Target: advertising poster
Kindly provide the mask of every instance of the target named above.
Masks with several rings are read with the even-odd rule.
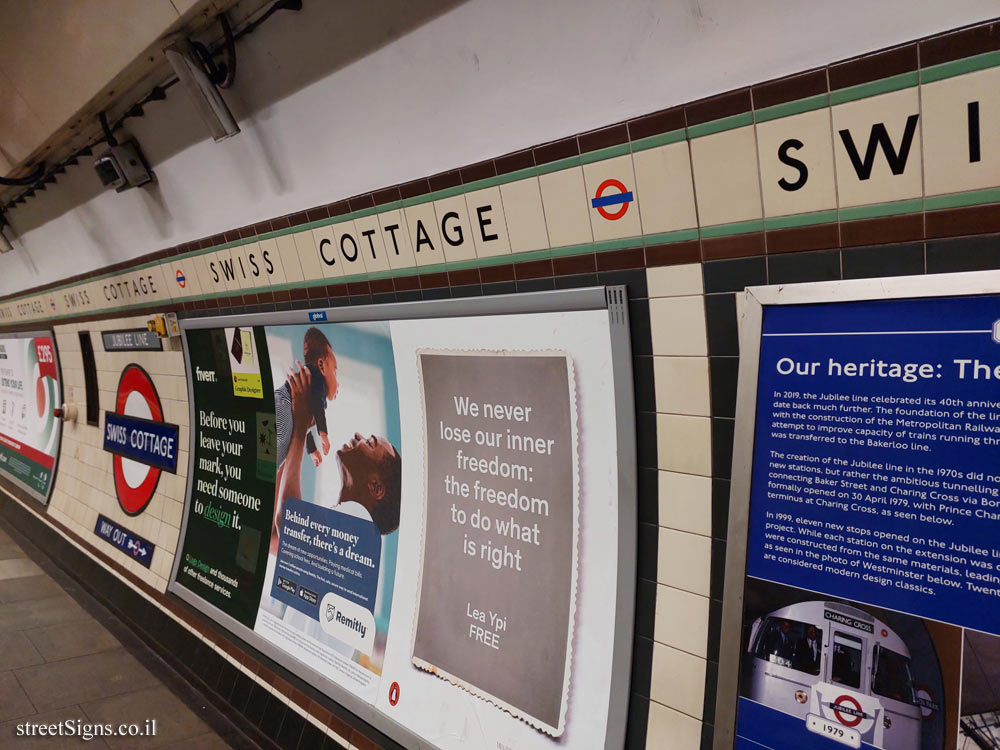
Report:
[[[177,575],[179,583],[245,626],[252,628],[257,616],[267,557],[273,514],[275,464],[273,391],[263,331],[224,328],[189,331],[186,335],[191,368],[189,376],[193,393],[194,421],[191,426],[194,460],[190,474],[191,498]],[[247,382],[260,382],[265,386],[259,391],[243,386]]]
[[[274,500],[275,509],[262,601],[254,629],[261,637],[367,701],[374,702],[383,666],[390,618],[399,533],[402,453],[396,375],[388,322],[266,327],[266,338],[275,391],[277,438],[277,475]],[[309,371],[309,381],[299,398],[292,391],[288,371],[299,371],[300,365]]]
[[[604,747],[609,728],[619,576],[619,460],[609,313],[605,310],[357,322],[304,322],[186,329],[193,393],[193,483],[175,584],[241,622],[240,636],[356,712],[369,710],[440,750],[476,750]]]
[[[58,449],[61,423],[53,411],[62,404],[62,393],[56,366],[53,338],[47,336],[19,338],[0,338],[0,471],[42,502],[48,501]]]
[[[393,613],[378,708],[442,749],[604,747],[612,663],[617,583],[617,459],[608,312],[590,311],[402,321],[391,322],[398,378],[404,443],[422,445],[417,460],[404,462],[400,546]]]
[[[1000,297],[982,296],[763,306],[751,487],[737,745],[745,748],[870,747],[897,750],[930,750],[993,746],[993,726],[1000,699],[1000,509]]]

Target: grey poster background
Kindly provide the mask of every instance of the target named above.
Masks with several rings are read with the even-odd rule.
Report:
[[[555,735],[562,733],[570,666],[569,650],[575,601],[576,538],[575,407],[571,360],[563,353],[420,353],[418,357],[423,395],[426,438],[426,483],[423,556],[413,654],[414,663],[453,681]],[[472,489],[477,478],[486,487],[548,500],[548,513],[516,509],[476,499]],[[458,450],[470,456],[526,466],[529,478],[517,480],[457,467]],[[505,565],[498,570],[479,553],[484,543],[521,552],[520,571]],[[553,441],[549,455],[508,449],[507,432]],[[532,407],[527,421],[488,418],[482,411],[484,403]],[[498,533],[496,523],[511,520],[537,531],[538,544]],[[440,422],[458,429],[468,428],[473,436],[469,444],[441,438]],[[480,406],[480,416],[461,416],[456,413],[455,396],[467,397]],[[470,486],[469,498],[445,492],[445,478],[450,475]],[[472,625],[499,636],[496,649],[469,636]],[[501,434],[498,447],[476,445],[476,430]],[[477,510],[492,520],[490,531],[473,528],[471,518]],[[464,525],[454,522],[452,505],[468,514]],[[505,628],[494,627],[491,612],[505,619]],[[476,555],[467,554],[467,542],[475,543]],[[475,619],[475,609],[485,614],[485,623]]]

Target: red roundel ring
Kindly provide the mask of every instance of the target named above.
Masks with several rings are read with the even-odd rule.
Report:
[[[600,198],[604,196],[605,190],[612,187],[616,189],[623,195],[629,192],[621,181],[613,178],[610,178],[603,181],[599,186],[596,192],[595,198]],[[614,221],[623,217],[629,208],[630,200],[623,200],[618,211],[610,211],[602,206],[597,206],[598,212],[606,219]]]
[[[113,458],[113,470],[116,493],[120,506],[125,513],[131,516],[141,514],[151,500],[156,488],[161,471],[158,467],[147,466],[115,454]],[[117,392],[115,409],[117,413],[146,418],[159,422],[163,422],[163,413],[156,389],[148,373],[137,364],[130,364],[122,371]],[[135,413],[137,402],[141,411],[148,409],[148,413]],[[147,409],[142,409],[143,402]],[[125,461],[129,462],[127,469]]]
[[[837,708],[833,708],[834,713],[840,722],[846,726],[853,727],[861,723],[863,716],[859,715],[856,716],[848,714],[847,718],[838,711]],[[861,711],[861,707],[857,700],[848,695],[842,695],[836,699],[834,703],[838,706],[844,703],[848,703],[853,704],[853,707],[860,715]]]
[[[400,688],[399,683],[394,681],[390,686],[389,695],[389,702],[391,706],[396,706],[399,700],[400,694]]]

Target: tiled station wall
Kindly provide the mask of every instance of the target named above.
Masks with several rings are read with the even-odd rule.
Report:
[[[1000,26],[988,23],[709,99],[466,167],[170,248],[128,264],[0,301],[0,324],[31,329],[54,321],[68,397],[82,404],[77,329],[94,331],[104,409],[125,360],[145,362],[176,422],[185,424],[187,411],[178,351],[135,356],[101,354],[99,328],[142,324],[136,309],[172,309],[188,317],[546,290],[623,282],[629,288],[636,394],[639,483],[638,574],[628,748],[708,748],[713,730],[738,357],[738,320],[742,289],[750,285],[1000,268]],[[97,429],[78,425],[67,428],[55,494],[47,515],[10,502],[3,508],[73,567],[85,556],[102,563],[80,575],[108,582],[105,599],[137,630],[174,657],[178,668],[261,734],[282,747],[397,747],[267,659],[243,648],[164,593],[183,479],[161,487],[147,517],[120,519]],[[151,572],[127,568],[91,536],[97,511],[156,541],[161,560]],[[590,203],[598,183],[611,176],[622,181],[635,200],[621,220],[605,221]],[[843,132],[848,130],[861,163],[880,122],[893,151],[877,150],[870,177],[859,177]],[[265,250],[275,266],[267,275],[215,280],[221,262],[259,270]],[[799,169],[774,157],[788,138],[802,143],[785,151],[808,166],[810,179],[797,191],[779,188],[801,177]],[[439,220],[452,211],[465,234],[458,246],[442,242]],[[486,202],[496,240],[485,241],[475,209]],[[431,259],[418,255],[418,218],[432,237]],[[349,234],[366,253],[335,255]],[[979,133],[975,148],[970,125],[978,112]],[[399,254],[391,252],[390,235],[399,239]]]

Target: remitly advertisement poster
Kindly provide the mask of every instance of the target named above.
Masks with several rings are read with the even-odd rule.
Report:
[[[46,503],[50,493],[60,437],[61,423],[54,411],[62,405],[62,394],[56,362],[54,342],[49,334],[14,338],[0,338],[0,472],[41,502]]]
[[[738,747],[786,749],[854,747],[923,750],[994,746],[995,712],[1000,705],[1000,443],[1000,296],[862,301],[804,305],[763,305],[757,382],[740,679],[736,729]]]
[[[431,747],[454,749],[603,747],[609,726],[619,572],[618,452],[609,313],[603,310],[325,323],[325,313],[310,313],[311,322],[230,326],[186,330],[195,411],[192,485],[182,547],[173,587],[237,621],[236,633],[290,668],[356,711],[402,728]]]

